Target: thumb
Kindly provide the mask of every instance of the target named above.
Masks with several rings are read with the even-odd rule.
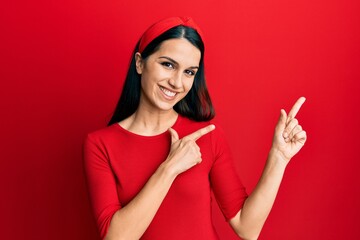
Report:
[[[286,113],[284,109],[281,109],[280,113],[281,111],[280,116],[278,122],[276,126],[276,131],[280,131],[283,132],[286,126],[287,113]]]
[[[171,144],[172,144],[177,141],[179,140],[179,138],[178,134],[174,129],[170,128],[167,130],[169,130],[171,137]]]

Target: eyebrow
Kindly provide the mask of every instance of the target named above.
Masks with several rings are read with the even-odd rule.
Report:
[[[169,57],[165,56],[161,56],[158,58],[164,58],[176,65],[179,65],[178,62],[177,62],[173,59]],[[188,68],[195,69],[199,69],[199,67],[197,66],[192,66]]]

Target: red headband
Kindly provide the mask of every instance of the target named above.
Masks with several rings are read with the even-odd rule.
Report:
[[[146,46],[157,37],[168,30],[176,26],[178,26],[182,25],[188,27],[190,27],[197,31],[197,32],[203,40],[201,31],[195,22],[189,17],[170,17],[172,18],[167,18],[160,21],[154,24],[148,28],[142,36],[142,37],[139,44],[139,51],[141,54],[146,47]]]

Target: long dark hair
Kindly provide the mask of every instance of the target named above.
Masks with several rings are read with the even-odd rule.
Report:
[[[197,121],[208,121],[215,117],[215,112],[206,86],[204,68],[204,44],[198,33],[192,28],[180,25],[172,28],[162,34],[149,43],[141,54],[143,59],[145,59],[158,50],[163,41],[176,38],[185,38],[187,40],[201,51],[201,59],[199,64],[199,68],[195,76],[193,85],[187,95],[174,106],[174,110],[178,113],[191,119]],[[123,88],[121,95],[111,119],[108,124],[108,126],[124,119],[130,116],[137,110],[140,101],[141,85],[141,76],[137,73],[136,68],[135,53],[138,52],[139,42],[138,42],[134,50],[130,65]]]

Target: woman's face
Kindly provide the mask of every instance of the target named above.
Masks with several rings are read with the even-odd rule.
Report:
[[[162,42],[158,50],[151,55],[145,60],[141,59],[141,55],[137,52],[136,57],[136,65],[137,71],[141,76],[141,90],[140,105],[147,108],[151,111],[157,110],[166,111],[171,110],[175,104],[185,97],[191,88],[194,81],[195,74],[198,71],[201,54],[200,50],[193,45],[186,39],[172,39]]]

